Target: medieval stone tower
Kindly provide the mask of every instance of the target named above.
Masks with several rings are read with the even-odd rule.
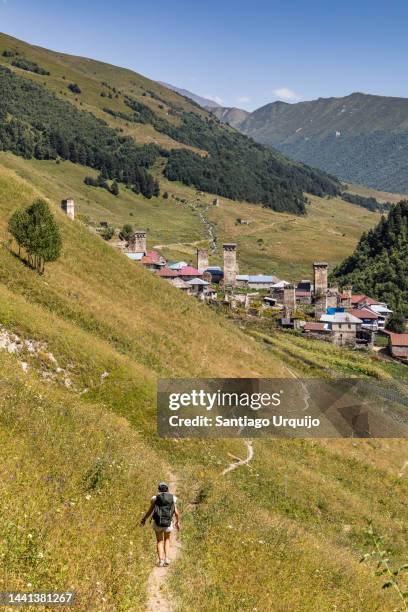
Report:
[[[285,285],[283,291],[283,302],[286,309],[292,313],[295,311],[296,307],[296,290],[294,285],[290,284],[289,285]]]
[[[327,292],[328,286],[328,264],[323,262],[316,262],[313,264],[314,274],[314,293],[315,297],[320,296],[325,296]]]
[[[65,213],[66,215],[72,219],[76,218],[75,217],[75,204],[73,199],[63,199],[61,203],[61,208]]]
[[[327,291],[327,308],[337,308],[339,305],[339,290],[337,285],[333,286],[330,286]]]
[[[132,236],[129,241],[128,250],[130,252],[135,252],[142,253],[146,254],[147,250],[147,232],[144,230],[136,230]]]
[[[224,285],[235,285],[236,281],[237,269],[237,258],[236,243],[224,243],[223,246],[224,273]]]
[[[197,268],[200,272],[204,272],[209,266],[209,259],[208,250],[206,249],[197,249]]]
[[[343,292],[343,306],[347,308],[351,308],[352,304],[352,289],[353,289],[352,285],[348,285],[344,287]]]

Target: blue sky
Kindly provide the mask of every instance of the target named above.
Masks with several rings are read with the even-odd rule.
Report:
[[[290,102],[313,98],[346,95],[354,91],[408,97],[407,61],[408,53],[408,2],[404,0],[340,0],[336,2],[329,0],[256,0],[252,2],[237,0],[208,0],[204,3],[193,0],[152,1],[126,0],[0,0],[0,31],[48,48],[99,59],[133,69],[151,78],[169,82],[217,100],[224,105],[253,109],[273,100],[282,99]]]

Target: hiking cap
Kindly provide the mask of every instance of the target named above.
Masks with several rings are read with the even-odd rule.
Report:
[[[167,492],[169,488],[167,484],[163,482],[160,482],[158,486],[158,490],[161,492]]]

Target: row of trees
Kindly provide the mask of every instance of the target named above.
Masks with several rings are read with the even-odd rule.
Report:
[[[12,216],[9,221],[9,231],[17,243],[19,251],[19,256],[22,257],[21,248],[25,251],[29,265],[36,269],[39,273],[43,273],[45,262],[55,261],[60,255],[62,244],[60,232],[57,224],[53,216],[50,211],[48,204],[42,199],[38,199],[26,208],[17,210]]]
[[[375,198],[371,196],[367,197],[352,193],[346,192],[342,192],[341,196],[343,200],[357,205],[365,208],[373,212],[383,212],[389,210],[392,205],[390,202],[381,203]]]

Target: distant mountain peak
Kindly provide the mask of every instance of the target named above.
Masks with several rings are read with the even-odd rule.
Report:
[[[179,94],[192,100],[202,107],[207,109],[220,108],[220,105],[212,99],[201,96],[190,91],[189,90],[172,85],[165,82],[158,81],[159,84]]]

